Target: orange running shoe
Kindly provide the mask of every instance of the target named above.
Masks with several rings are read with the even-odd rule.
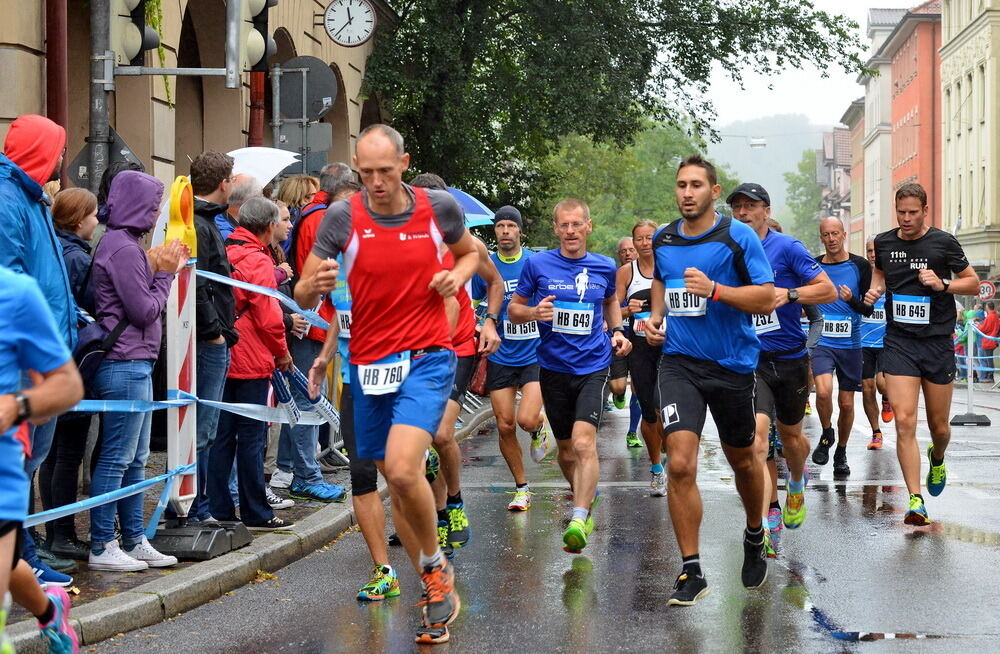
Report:
[[[887,400],[883,398],[882,403],[881,418],[884,423],[891,423],[894,419],[894,411],[891,405]]]
[[[878,430],[873,432],[871,440],[868,444],[867,447],[868,450],[878,450],[882,449],[883,445],[883,436],[882,431]]]

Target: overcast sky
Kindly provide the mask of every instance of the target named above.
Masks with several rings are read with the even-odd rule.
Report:
[[[775,78],[766,78],[756,75],[746,75],[744,79],[745,91],[719,71],[713,79],[710,94],[718,114],[717,126],[723,126],[738,120],[752,119],[776,114],[799,113],[807,115],[813,124],[830,125],[838,123],[849,103],[863,94],[863,88],[856,83],[857,75],[845,73],[840,66],[830,68],[830,78],[822,79],[815,69],[790,70]],[[922,0],[813,0],[817,8],[826,11],[846,14],[858,23],[861,40],[867,45],[867,12],[870,7],[907,8],[919,5]],[[773,83],[773,91],[767,88],[769,81]]]

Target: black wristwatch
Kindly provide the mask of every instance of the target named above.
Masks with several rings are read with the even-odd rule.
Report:
[[[795,288],[787,289],[787,298],[789,303],[793,303],[798,301],[800,296],[798,290]]]
[[[612,334],[617,332],[618,333],[625,334],[625,329],[621,326],[616,326],[618,327],[613,327],[611,330]]]
[[[952,280],[950,279],[942,279],[943,286],[942,293],[947,293],[949,289]]]
[[[491,319],[495,322],[494,323],[498,325],[499,323],[499,315],[494,313],[486,313],[485,315],[485,319]]]
[[[13,426],[18,426],[31,417],[31,409],[28,397],[23,392],[15,392],[13,395],[18,408],[17,416],[13,423]]]

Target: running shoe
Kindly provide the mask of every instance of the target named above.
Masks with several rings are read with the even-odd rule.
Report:
[[[42,638],[47,642],[49,654],[76,654],[79,650],[79,639],[69,620],[71,608],[71,601],[69,596],[63,588],[59,587],[48,588],[46,594],[52,603],[54,610],[52,619],[46,624],[38,623]]]
[[[878,450],[882,449],[883,445],[883,434],[879,429],[873,432],[871,440],[867,446],[867,450]]]
[[[768,573],[767,557],[765,545],[765,538],[763,532],[759,542],[754,543],[749,540],[749,536],[745,531],[744,536],[744,561],[741,573],[742,583],[746,589],[755,589],[761,587],[766,581]]]
[[[448,516],[449,535],[448,538],[449,544],[456,548],[460,548],[466,545],[471,538],[471,531],[466,513],[463,503],[445,505]]]
[[[823,429],[819,443],[813,453],[812,458],[813,463],[820,466],[826,465],[829,460],[829,451],[834,443],[834,431],[832,427]]]
[[[800,527],[805,519],[807,512],[804,496],[804,493],[793,493],[789,492],[786,498],[786,502],[782,510],[782,517],[785,526],[790,529],[796,529]]]
[[[427,450],[425,462],[425,475],[429,483],[433,483],[436,479],[440,470],[440,461],[439,456],[434,447],[431,447]]]
[[[657,473],[651,473],[650,495],[656,497],[663,497],[667,495],[667,487],[666,476],[664,472],[659,472]]]
[[[704,575],[692,576],[683,571],[677,578],[673,587],[674,591],[668,600],[668,605],[683,606],[693,606],[696,602],[709,594],[709,590],[706,579]]]
[[[941,494],[945,487],[947,480],[947,473],[946,466],[943,459],[941,465],[934,465],[932,456],[934,445],[928,445],[927,454],[929,462],[929,468],[926,479],[926,487],[931,496],[937,496]]]
[[[613,403],[616,409],[620,410],[625,408],[626,404],[626,397],[624,393],[620,395],[613,395]]]
[[[639,437],[635,431],[628,431],[626,435],[626,444],[628,448],[639,448],[643,446],[643,441]]]
[[[881,418],[884,423],[888,423],[894,421],[894,411],[890,403],[883,397],[882,403]]]
[[[294,480],[289,489],[289,497],[296,499],[309,500],[317,501],[326,503],[337,502],[343,502],[347,496],[345,488],[341,486],[324,482],[313,484],[306,484]]]
[[[451,563],[446,560],[442,565],[434,568],[425,567],[422,574],[422,584],[425,596],[423,604],[422,627],[417,631],[416,642],[430,644],[447,642],[449,636],[447,627],[457,616],[461,607],[460,599],[454,588],[454,571]]]
[[[564,551],[576,554],[581,553],[587,544],[587,539],[593,529],[593,525],[592,521],[573,517],[563,535]]]
[[[768,512],[767,519],[768,530],[771,532],[776,532],[782,530],[783,526],[782,509],[777,507],[771,507]]]
[[[610,399],[605,401],[604,406],[604,412],[609,412],[613,410],[614,410],[614,406],[611,400]]]
[[[542,428],[532,434],[530,446],[530,452],[532,459],[535,463],[541,463],[548,455],[554,447],[552,433],[546,422],[543,422]]]
[[[507,506],[508,510],[515,511],[527,511],[531,505],[531,492],[526,489],[516,489],[512,492],[514,496]]]
[[[765,529],[764,532],[764,546],[765,554],[767,558],[777,558],[777,553],[774,547],[770,532]]]
[[[448,541],[449,529],[447,520],[439,520],[437,526],[438,538],[439,546],[445,556],[450,559],[454,556],[454,548]]]
[[[3,598],[2,607],[0,607],[0,654],[15,654],[14,648],[7,637],[5,628],[10,609],[11,601],[11,597],[9,593],[5,593]]]
[[[397,597],[401,593],[397,577],[395,570],[388,566],[377,565],[373,567],[371,579],[365,586],[361,588],[357,596],[357,600],[372,601],[380,601],[390,597]]]
[[[805,407],[805,415],[811,415],[813,411],[812,410],[811,402],[807,398],[807,401]]]
[[[851,470],[847,462],[846,452],[846,448],[842,448],[838,447],[834,452],[833,471],[835,478],[840,477],[846,477],[851,474]]]
[[[913,526],[929,526],[932,522],[928,516],[923,499],[917,495],[911,493],[909,503],[909,508],[904,517],[904,523]]]
[[[57,586],[60,587],[67,587],[72,585],[73,581],[73,577],[54,570],[47,565],[36,556],[34,559],[28,562],[40,584],[49,587]],[[143,565],[141,569],[144,569],[149,566]]]

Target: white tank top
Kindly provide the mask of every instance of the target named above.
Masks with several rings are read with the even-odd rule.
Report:
[[[653,280],[642,275],[638,264],[638,260],[631,261],[631,268],[632,278],[627,288],[626,301],[631,300],[643,291],[647,291],[637,298],[649,303],[650,299],[650,293],[651,285]]]

